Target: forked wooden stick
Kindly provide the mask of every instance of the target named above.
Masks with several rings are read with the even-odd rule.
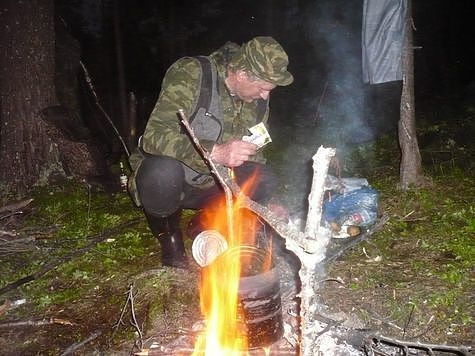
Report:
[[[311,191],[309,197],[309,208],[305,233],[295,230],[269,209],[252,200],[241,192],[240,188],[230,175],[228,169],[214,162],[205,148],[201,145],[182,110],[178,114],[181,122],[189,135],[197,150],[202,156],[204,160],[225,191],[227,204],[232,205],[232,195],[236,196],[240,195],[240,199],[242,206],[252,211],[268,223],[285,241],[287,249],[295,253],[300,260],[302,265],[299,274],[301,281],[301,291],[299,295],[301,302],[300,314],[301,320],[301,335],[300,348],[301,354],[307,356],[314,355],[315,342],[319,334],[319,330],[315,327],[312,315],[316,313],[311,303],[315,297],[314,287],[319,275],[316,267],[324,259],[326,247],[331,233],[320,225],[324,191],[324,184],[331,158],[336,154],[334,149],[320,147],[313,157],[314,162],[313,166],[314,172]]]

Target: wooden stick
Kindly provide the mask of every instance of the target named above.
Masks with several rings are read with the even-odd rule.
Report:
[[[234,231],[233,220],[233,193],[229,187],[224,180],[222,175],[218,174],[218,165],[211,159],[210,154],[200,143],[188,121],[187,117],[182,109],[179,109],[178,116],[180,121],[185,128],[195,147],[201,155],[203,159],[208,166],[214,174],[223,188],[225,192],[226,205],[228,233],[228,237],[229,241],[234,241],[233,237]],[[225,175],[230,178],[228,179],[233,182],[229,173],[229,169],[221,166],[221,170],[226,170]]]
[[[103,115],[111,126],[114,132],[121,143],[126,154],[130,157],[130,153],[124,140],[116,126],[111,118],[100,103],[96,92],[90,75],[84,63],[80,59],[79,63],[84,73],[86,82],[91,92],[94,97],[95,103]]]
[[[313,165],[312,167],[314,172],[311,191],[308,198],[309,203],[308,208],[307,220],[305,230],[305,235],[316,239],[318,234],[321,233],[321,221],[325,182],[331,158],[336,154],[335,149],[320,147],[313,157]]]
[[[299,231],[292,228],[283,220],[268,208],[254,201],[245,195],[235,181],[230,177],[228,172],[224,166],[216,165],[216,170],[215,175],[220,177],[220,179],[232,192],[234,196],[240,196],[241,206],[250,210],[267,222],[280,236],[287,240],[293,241],[300,249],[299,253],[309,252],[307,249],[307,240],[304,234]]]
[[[86,344],[92,341],[101,335],[103,333],[100,331],[96,331],[84,340],[80,342],[72,344],[66,350],[62,351],[64,352],[60,355],[63,356],[69,355],[73,353],[84,346]]]
[[[419,350],[423,350],[428,355],[433,355],[435,351],[447,352],[455,354],[456,353],[460,355],[465,355],[467,356],[472,355],[473,347],[464,345],[460,346],[455,346],[443,344],[436,344],[422,343],[418,341],[414,342],[410,341],[401,340],[380,335],[373,335],[368,337],[365,341],[365,348],[374,351],[373,345],[384,344],[398,348],[402,350],[406,350],[406,355],[410,348]]]
[[[31,197],[30,199],[28,199],[13,203],[0,207],[0,213],[8,212],[12,212],[23,209],[25,207],[30,204],[33,200]]]
[[[269,224],[277,233],[288,241],[292,252],[301,254],[306,252],[310,252],[311,245],[307,243],[307,240],[302,233],[292,228],[283,220],[267,208],[252,200],[241,192],[240,188],[231,176],[228,168],[218,164],[211,159],[209,154],[206,149],[202,146],[193,131],[183,110],[179,110],[178,115],[180,121],[186,130],[195,147],[202,157],[205,162],[224,190],[226,195],[226,199],[227,207],[232,200],[232,196],[240,196],[241,206],[255,213]]]
[[[57,324],[71,326],[75,324],[69,321],[69,320],[58,318],[48,318],[50,319],[32,320],[20,321],[12,322],[0,323],[0,328],[25,327],[50,325],[55,324]]]

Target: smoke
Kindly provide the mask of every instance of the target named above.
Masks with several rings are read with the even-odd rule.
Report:
[[[362,80],[361,57],[361,48],[362,0],[319,0],[308,4],[300,13],[299,31],[302,35],[300,39],[300,48],[290,58],[290,63],[299,62],[303,70],[295,73],[296,80],[293,85],[298,87],[299,107],[293,117],[293,134],[283,158],[284,167],[280,173],[288,182],[285,200],[292,206],[291,210],[297,214],[297,218],[305,218],[306,200],[310,187],[311,171],[311,159],[320,145],[337,148],[339,157],[358,143],[371,140],[374,134],[364,118],[365,89]]]
[[[333,0],[315,2],[306,13],[305,29],[309,44],[315,56],[323,66],[314,70],[321,73],[309,77],[309,88],[319,89],[319,100],[318,115],[316,119],[319,130],[319,135],[324,144],[340,147],[366,141],[373,137],[373,132],[364,119],[364,107],[365,89],[362,82],[361,59],[361,41],[362,1],[343,1]]]

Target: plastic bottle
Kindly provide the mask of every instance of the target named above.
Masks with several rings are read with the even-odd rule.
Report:
[[[128,179],[127,175],[126,175],[123,162],[122,161],[119,163],[120,167],[120,174],[119,178],[120,186],[122,191],[125,192],[127,191]]]

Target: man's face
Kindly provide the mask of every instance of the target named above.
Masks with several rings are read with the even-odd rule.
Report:
[[[258,99],[262,99],[266,100],[269,96],[271,91],[276,87],[275,85],[262,80],[258,79],[251,80],[245,71],[237,74],[237,81],[235,89],[235,94],[242,100],[246,102],[251,102]]]

